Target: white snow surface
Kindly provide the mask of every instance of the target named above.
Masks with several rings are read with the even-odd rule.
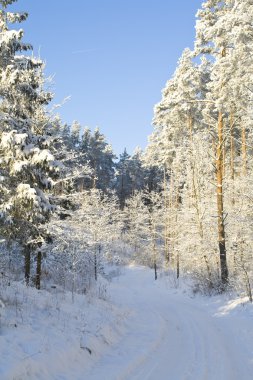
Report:
[[[113,278],[108,290],[107,300],[98,299],[94,294],[73,296],[56,289],[49,291],[40,291],[17,284],[6,290],[5,297],[1,296],[6,308],[0,308],[0,380],[177,380],[251,380],[253,376],[253,307],[243,298],[231,299],[227,296],[204,297],[194,296],[183,287],[173,288],[171,278],[164,276],[154,281],[152,271],[142,267],[130,266],[123,269],[120,275]],[[103,295],[104,282],[101,282],[99,295]]]

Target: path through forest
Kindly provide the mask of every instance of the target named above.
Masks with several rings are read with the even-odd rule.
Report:
[[[226,302],[220,297],[210,299],[206,297],[191,297],[187,294],[169,288],[164,280],[154,282],[150,271],[140,267],[126,268],[124,274],[113,280],[111,295],[113,302],[120,303],[129,309],[129,315],[126,332],[120,341],[98,360],[84,377],[90,380],[166,380],[251,380],[253,371],[253,340],[252,325],[253,321],[251,307],[247,313],[247,307],[240,306],[234,301]]]

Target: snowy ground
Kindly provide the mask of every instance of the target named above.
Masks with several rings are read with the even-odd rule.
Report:
[[[109,289],[109,302],[101,300],[92,301],[90,297],[76,296],[73,303],[70,294],[66,295],[57,291],[52,295],[32,289],[16,292],[16,303],[12,293],[12,305],[10,309],[7,304],[5,315],[1,318],[0,337],[0,380],[7,380],[85,380],[239,380],[251,380],[253,376],[253,307],[241,299],[228,301],[223,297],[206,298],[198,296],[192,297],[181,289],[176,290],[171,287],[169,279],[165,277],[154,283],[152,271],[141,267],[129,267],[122,270],[122,275],[113,279]],[[21,308],[21,300],[26,309]],[[23,293],[24,300],[19,299]]]

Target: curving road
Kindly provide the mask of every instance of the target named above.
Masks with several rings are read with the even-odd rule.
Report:
[[[126,268],[126,272],[112,283],[112,298],[115,303],[120,303],[128,308],[130,314],[127,321],[126,331],[121,340],[96,362],[89,372],[84,376],[89,380],[205,380],[253,380],[253,350],[252,321],[241,315],[232,317],[228,314],[219,312],[215,313],[215,306],[210,307],[208,300],[196,298],[192,299],[187,296],[171,290],[158,282],[153,281],[151,272],[141,267]]]

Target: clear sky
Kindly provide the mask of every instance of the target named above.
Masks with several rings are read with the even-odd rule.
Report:
[[[29,19],[21,25],[25,32],[24,41],[33,43],[35,55],[39,54],[46,62],[47,66],[46,73],[54,76],[55,103],[59,102],[70,94],[71,98],[59,111],[63,120],[69,123],[76,119],[84,126],[88,126],[93,130],[97,125],[112,145],[117,155],[126,147],[130,154],[137,145],[143,148],[147,145],[147,137],[152,131],[151,123],[153,115],[153,107],[161,98],[161,90],[175,69],[177,61],[185,47],[193,47],[196,10],[201,7],[202,0],[20,0],[11,8],[29,12]]]

